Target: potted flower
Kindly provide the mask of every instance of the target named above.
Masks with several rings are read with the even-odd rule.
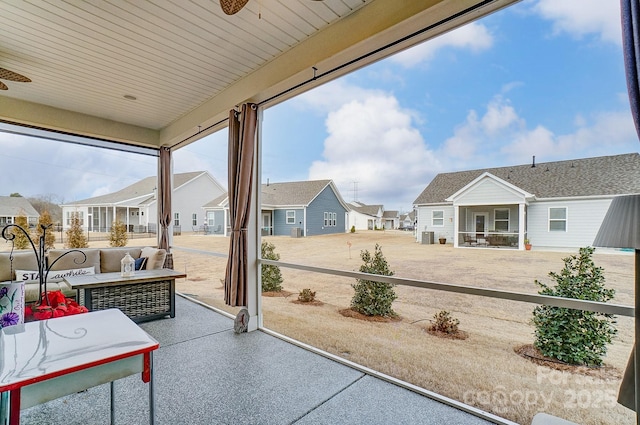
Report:
[[[439,238],[439,243],[442,244],[446,244],[446,237],[444,235],[440,235]]]
[[[524,240],[525,249],[527,250],[531,250],[532,246],[529,239],[528,238]]]

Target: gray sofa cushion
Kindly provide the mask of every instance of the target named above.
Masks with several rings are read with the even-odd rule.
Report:
[[[15,280],[15,272],[17,269],[24,270],[38,270],[38,267],[36,259],[32,250],[23,250],[19,251],[14,251],[13,256],[13,276],[11,270],[10,252],[4,252],[0,253],[0,282]]]
[[[69,251],[68,249],[50,249],[47,255],[49,265],[52,265],[51,270],[62,270],[82,268],[91,267],[95,267],[95,273],[99,273],[101,269],[100,258],[100,249],[89,249],[85,248],[80,250],[85,253],[87,257],[85,262],[83,262],[84,258],[82,254],[76,252],[66,255],[54,264],[52,263],[55,261],[65,253]]]
[[[100,273],[117,272],[121,271],[121,259],[128,253],[135,259],[140,258],[141,250],[140,248],[110,248],[100,250]]]

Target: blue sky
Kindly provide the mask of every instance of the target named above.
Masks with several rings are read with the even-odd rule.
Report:
[[[640,151],[629,110],[621,51],[619,5],[617,0],[527,0],[264,111],[262,181],[278,182],[328,178],[334,180],[345,200],[384,205],[388,210],[410,211],[413,201],[437,173],[469,169],[530,163],[534,154],[538,163]],[[74,146],[49,147],[38,142],[32,150],[21,137],[0,134],[0,157],[4,163],[3,196],[15,191],[30,196],[52,193],[64,202],[114,191],[156,172],[155,160],[116,152],[96,154],[89,148]],[[208,170],[226,187],[226,131],[208,137],[175,152],[175,172]],[[27,167],[50,177],[43,182],[20,174]],[[51,176],[61,179],[52,185]]]

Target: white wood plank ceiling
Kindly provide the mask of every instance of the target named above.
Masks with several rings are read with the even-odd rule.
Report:
[[[334,66],[336,61],[345,62],[435,21],[480,4],[481,8],[450,22],[455,26],[509,4],[511,0],[484,2],[477,0],[438,1],[398,0],[250,0],[243,10],[232,16],[224,14],[217,0],[0,0],[0,67],[19,73],[31,79],[30,84],[3,80],[9,90],[0,90],[0,121],[149,146],[172,145],[187,137],[197,128],[215,123],[235,104],[248,100],[259,101],[312,76],[311,65]],[[424,34],[404,44],[417,43],[430,35]]]

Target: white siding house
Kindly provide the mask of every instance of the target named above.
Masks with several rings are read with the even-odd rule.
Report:
[[[506,167],[438,174],[413,203],[417,213],[417,240],[421,241],[423,232],[434,232],[434,239],[445,237],[457,247],[502,247],[524,249],[526,240],[537,248],[575,248],[591,245],[613,198],[619,195],[640,193],[640,154],[634,153],[620,155]]]
[[[82,227],[88,231],[103,232],[109,231],[114,221],[118,220],[126,224],[130,232],[155,232],[157,228],[157,176],[152,176],[139,181],[116,192],[62,205],[63,223],[64,231],[69,227],[72,214],[79,214]],[[206,217],[201,206],[209,200],[222,194],[225,190],[210,173],[203,171],[174,174],[173,179],[172,204],[172,225],[179,230],[192,231],[193,227],[204,224]]]

